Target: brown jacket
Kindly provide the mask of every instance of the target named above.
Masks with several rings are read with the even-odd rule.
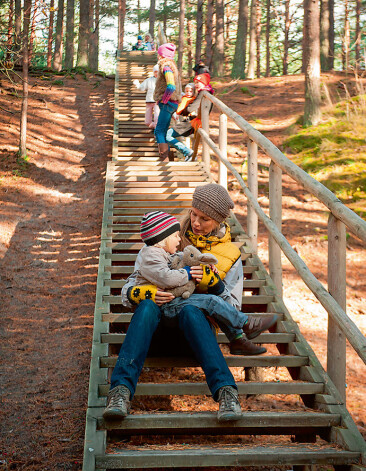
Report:
[[[167,86],[163,70],[165,65],[167,65],[172,69],[174,76],[174,80],[176,89],[173,93],[170,98],[171,100],[179,102],[180,98],[178,94],[179,84],[179,76],[177,68],[174,61],[170,59],[166,58],[161,58],[158,63],[159,67],[159,71],[155,87],[154,98],[155,101],[161,101]]]

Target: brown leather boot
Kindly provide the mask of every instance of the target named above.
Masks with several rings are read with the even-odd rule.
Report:
[[[258,355],[266,352],[267,351],[265,347],[260,346],[253,343],[249,340],[248,341],[244,335],[240,338],[236,339],[229,343],[229,347],[231,355]]]
[[[174,161],[175,159],[175,155],[174,153],[170,148],[169,153],[169,161]]]
[[[166,143],[158,143],[158,147],[160,156],[160,159],[163,161],[168,161],[169,159],[169,145]]]
[[[254,317],[249,315],[247,323],[243,327],[243,331],[246,335],[247,339],[252,339],[258,336],[262,332],[269,329],[276,323],[278,319],[278,315],[274,314],[268,315],[263,315],[259,317]]]

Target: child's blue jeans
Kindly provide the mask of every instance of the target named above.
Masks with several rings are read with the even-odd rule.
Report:
[[[170,101],[165,104],[159,102],[159,107],[160,111],[157,124],[154,133],[157,143],[166,143],[166,135],[169,128],[170,123],[172,115],[178,109],[178,104]]]
[[[247,315],[239,311],[218,296],[209,294],[197,294],[193,293],[187,300],[180,297],[173,299],[172,301],[161,306],[161,310],[165,318],[175,318],[184,306],[191,305],[203,310],[217,322],[220,328],[225,334],[230,342],[239,336],[238,335],[243,333],[242,328],[248,319]]]

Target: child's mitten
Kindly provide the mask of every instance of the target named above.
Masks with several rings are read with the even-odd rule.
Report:
[[[203,276],[201,281],[196,288],[196,292],[202,293],[206,293],[210,294],[219,295],[225,290],[225,286],[218,273],[214,272],[209,265],[203,265]]]
[[[127,296],[129,300],[132,304],[139,304],[142,300],[147,299],[151,299],[154,303],[155,301],[155,295],[158,289],[155,285],[143,285],[139,286],[132,286],[128,289],[127,294]]]

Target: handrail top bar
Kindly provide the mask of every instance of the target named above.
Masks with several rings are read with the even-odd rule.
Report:
[[[233,120],[241,130],[247,134],[249,138],[265,151],[265,152],[280,168],[313,195],[315,196],[340,220],[358,237],[366,243],[366,222],[360,217],[340,201],[332,192],[321,183],[316,180],[286,157],[272,142],[252,126],[241,116],[231,109],[220,100],[208,92],[203,91],[205,97],[218,107],[221,111]]]

